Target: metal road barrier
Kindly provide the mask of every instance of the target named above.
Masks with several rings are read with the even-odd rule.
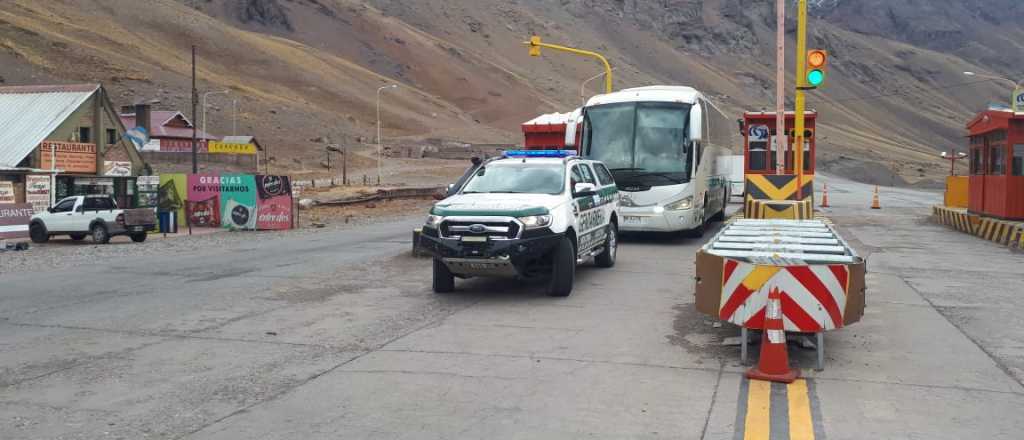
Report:
[[[414,187],[407,188],[380,189],[374,194],[362,196],[329,200],[317,201],[315,205],[322,206],[344,206],[356,204],[372,202],[382,200],[407,199],[424,198],[431,197],[444,191],[445,187]]]
[[[944,225],[961,232],[979,237],[1016,250],[1024,250],[1024,223],[991,218],[969,213],[964,209],[941,206],[933,206],[932,220],[939,224]]]

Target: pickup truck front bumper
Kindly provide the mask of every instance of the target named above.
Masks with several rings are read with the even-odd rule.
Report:
[[[510,239],[494,239],[488,238],[481,241],[475,241],[471,238],[448,238],[440,237],[436,229],[424,228],[420,240],[420,249],[443,261],[454,274],[465,276],[515,276],[526,277],[530,275],[530,269],[545,262],[546,258],[557,245],[564,235],[551,232],[547,229],[531,231],[523,234],[522,238]]]

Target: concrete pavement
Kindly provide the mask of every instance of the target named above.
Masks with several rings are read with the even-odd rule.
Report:
[[[801,396],[792,390],[754,387],[743,379],[737,348],[720,345],[736,328],[716,326],[693,309],[693,256],[701,240],[633,237],[622,243],[618,265],[613,269],[581,268],[573,295],[563,299],[544,297],[543,286],[496,280],[459,281],[454,294],[436,295],[429,291],[429,260],[408,257],[408,231],[418,220],[282,238],[261,238],[195,253],[113,259],[45,274],[0,274],[0,439],[96,438],[227,439],[636,438],[733,439],[769,431],[773,440],[817,433],[829,439],[896,438],[960,439],[970,437],[1016,440],[1024,404],[1024,326],[1020,326],[1023,255],[925,221],[937,193],[882,189],[882,211],[868,210],[871,186],[819,177],[828,181],[833,208],[827,211],[851,243],[869,258],[867,313],[861,323],[826,335],[826,370],[814,372],[814,352],[790,346],[791,362],[804,369],[813,420],[796,421],[786,402]],[[787,429],[802,423],[815,426],[809,431]]]

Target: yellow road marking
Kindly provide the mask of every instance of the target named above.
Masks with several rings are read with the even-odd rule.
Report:
[[[789,428],[790,440],[814,440],[815,438],[809,397],[807,384],[805,380],[800,379],[787,386],[787,391],[789,411]]]
[[[751,380],[749,383],[747,410],[745,421],[744,440],[768,440],[770,437],[770,408],[771,382],[755,380]]]

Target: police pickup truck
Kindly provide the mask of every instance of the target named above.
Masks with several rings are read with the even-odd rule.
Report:
[[[603,163],[579,158],[571,151],[534,150],[530,151],[506,151],[502,157],[487,160],[449,197],[436,203],[426,220],[420,241],[421,249],[433,255],[433,288],[438,294],[454,290],[454,279],[481,276],[525,278],[549,278],[548,294],[552,296],[568,296],[573,289],[576,265],[591,261],[601,268],[615,265],[618,236],[618,190],[610,172]]]

